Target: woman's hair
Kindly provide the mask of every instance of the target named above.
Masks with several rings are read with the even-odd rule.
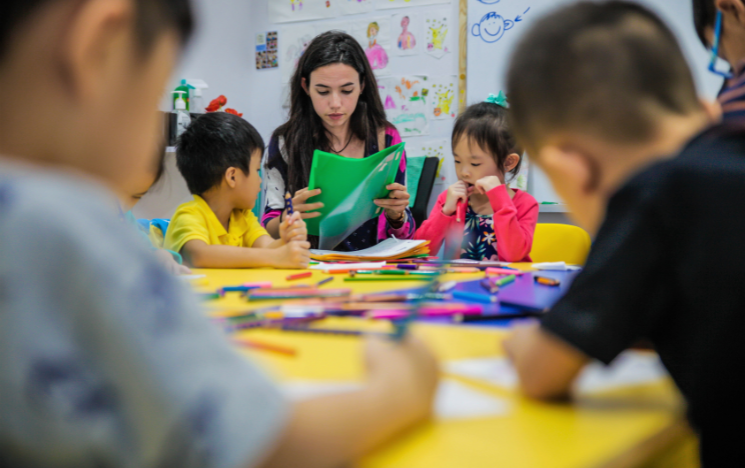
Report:
[[[353,135],[368,144],[371,138],[377,139],[378,132],[392,126],[386,119],[384,108],[381,101],[376,80],[364,51],[355,39],[346,33],[335,31],[329,31],[318,36],[311,42],[299,61],[297,68],[291,80],[289,120],[274,132],[273,138],[282,137],[288,160],[287,189],[292,193],[308,186],[308,182],[314,150],[331,151],[329,138],[321,118],[316,114],[310,97],[302,88],[303,78],[310,87],[310,76],[313,71],[324,66],[341,63],[351,67],[357,71],[362,89],[356,109],[350,118],[350,128]],[[268,161],[268,167],[282,167],[281,155],[276,153]]]
[[[475,143],[491,155],[500,171],[505,172],[505,163],[508,155],[515,153],[521,156],[518,163],[509,173],[515,177],[521,168],[523,150],[518,145],[508,123],[508,110],[500,105],[488,102],[483,102],[469,106],[456,120],[452,136],[452,145],[455,146],[461,138],[468,138],[469,143]]]

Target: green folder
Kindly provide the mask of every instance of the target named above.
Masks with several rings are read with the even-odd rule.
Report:
[[[365,158],[359,159],[350,158],[315,150],[309,180],[309,191],[320,187],[323,193],[309,199],[308,203],[324,202],[324,207],[319,210],[321,216],[306,220],[308,234],[320,236],[320,248],[331,250],[367,221],[379,215],[382,211],[372,200],[387,198],[390,192],[385,187],[394,182],[403,156],[405,143],[400,143]]]

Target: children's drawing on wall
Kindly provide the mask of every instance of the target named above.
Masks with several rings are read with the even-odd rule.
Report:
[[[385,107],[388,120],[395,125],[402,136],[417,136],[429,134],[429,122],[426,103],[427,95],[426,83],[427,77],[423,76],[405,76],[393,78],[387,78],[379,80],[379,90]]]
[[[395,46],[393,48],[398,56],[405,56],[419,54],[421,38],[421,26],[420,17],[413,14],[400,14],[394,16],[392,20]]]
[[[494,43],[500,40],[508,30],[512,29],[515,25],[523,20],[523,16],[530,11],[530,6],[521,14],[516,16],[514,20],[506,19],[495,12],[490,12],[483,16],[479,22],[472,25],[471,30],[472,36],[480,37],[485,43]]]
[[[388,65],[388,56],[386,52],[378,42],[378,36],[380,32],[380,25],[376,22],[370,22],[367,28],[367,33],[368,45],[365,52],[373,70],[380,70],[385,69]]]
[[[339,13],[336,9],[336,4],[343,0],[267,0],[268,4],[269,18],[270,22],[274,23],[278,23],[313,20],[334,17]]]
[[[499,3],[500,0],[477,0],[481,3],[489,5]]]
[[[439,4],[444,4],[451,3],[451,0],[376,0],[376,8],[380,9],[403,8],[408,7],[428,5]]]
[[[439,159],[439,163],[436,182],[445,182],[446,178],[445,171],[443,171],[444,161],[449,158],[452,161],[452,153],[450,141],[444,138],[440,140],[430,140],[422,142],[415,140],[410,140],[406,142],[406,148],[407,156],[415,157],[419,156],[434,157]]]
[[[298,26],[284,29],[282,33],[282,38],[279,42],[282,80],[284,83],[289,82],[300,58],[303,54],[310,43],[316,35],[314,26]]]
[[[372,11],[374,5],[372,0],[336,0],[336,4],[342,14],[349,15],[363,13]]]
[[[386,75],[390,73],[389,68],[389,55],[391,40],[390,35],[390,17],[383,17],[357,21],[352,26],[352,31],[351,35],[359,42],[365,51],[366,55],[371,66],[376,75]]]
[[[424,22],[426,45],[426,52],[431,55],[437,58],[441,58],[447,53],[449,53],[451,48],[450,44],[452,35],[449,30],[450,28],[450,21],[447,13],[442,12],[429,15],[425,17]]]
[[[445,76],[430,79],[429,90],[430,113],[429,117],[433,119],[452,119],[456,117],[457,111],[457,106],[456,99],[458,88],[457,80],[455,76]]]

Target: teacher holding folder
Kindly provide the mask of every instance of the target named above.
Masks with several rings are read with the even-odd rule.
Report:
[[[320,194],[320,189],[308,191],[308,183],[314,150],[318,149],[350,158],[364,158],[401,142],[401,137],[395,127],[387,121],[375,78],[364,51],[354,38],[344,32],[330,31],[317,36],[309,45],[299,62],[290,84],[291,107],[289,120],[275,131],[270,141],[265,169],[265,213],[261,221],[272,236],[279,238],[279,226],[285,203],[284,196],[287,191],[293,194],[294,210],[302,213],[304,220],[320,216],[315,210],[322,208],[321,203],[313,203],[312,197]],[[385,188],[390,191],[389,198],[374,201],[383,211],[379,217],[369,220],[340,243],[334,250],[353,251],[368,248],[390,237],[408,239],[413,237],[415,223],[408,207],[410,196],[406,188],[406,160],[404,156],[394,182]],[[309,236],[312,248],[317,248],[319,239],[315,236]]]

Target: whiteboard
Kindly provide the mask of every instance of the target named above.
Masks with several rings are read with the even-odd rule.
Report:
[[[468,104],[479,102],[489,95],[505,89],[509,57],[522,36],[536,20],[560,6],[573,3],[573,0],[467,0],[467,53],[466,84]],[[722,84],[722,79],[707,71],[709,56],[699,40],[694,28],[691,2],[676,0],[638,0],[662,17],[677,36],[693,71],[700,94],[705,98],[714,99]],[[529,191],[540,202],[562,202],[552,188],[548,178],[535,165],[531,165],[528,185]],[[482,21],[489,12],[495,12],[498,18],[489,20],[491,24]]]

